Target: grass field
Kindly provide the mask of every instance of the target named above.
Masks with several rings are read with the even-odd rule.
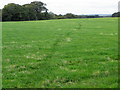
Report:
[[[12,22],[3,22],[3,79],[3,88],[14,87],[23,88],[27,87],[28,88],[113,88],[117,87],[118,83],[118,47],[118,33],[117,18],[97,18],[95,19],[72,19],[40,21]]]

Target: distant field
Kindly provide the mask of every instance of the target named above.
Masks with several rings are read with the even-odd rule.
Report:
[[[25,88],[25,87],[30,88],[112,88],[117,87],[118,83],[118,59],[117,55],[118,51],[118,42],[117,44],[118,37],[118,33],[117,18],[98,18],[94,19],[72,19],[40,21],[16,22],[3,22],[3,88],[8,88],[12,87]]]

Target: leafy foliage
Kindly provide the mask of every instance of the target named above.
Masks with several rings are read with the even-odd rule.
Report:
[[[55,14],[52,12],[48,12],[48,9],[46,8],[46,4],[40,1],[36,1],[32,2],[30,4],[26,4],[22,5],[11,3],[7,5],[5,5],[5,6],[2,11],[3,11],[2,15],[3,17],[3,21],[24,21],[37,20],[41,20],[56,19],[65,19],[80,18],[97,18],[100,16],[98,15],[77,15],[70,13],[68,13],[64,15],[58,14],[60,15]]]
[[[2,12],[3,20],[4,21],[21,21],[32,20],[36,20],[45,19],[49,17],[47,10],[48,10],[45,6],[47,5],[39,1],[33,1],[35,2],[30,2],[32,3],[23,5],[22,6],[17,4],[11,3],[7,5],[6,4],[2,11],[3,13]]]
[[[120,17],[120,12],[117,12],[113,14],[112,17]]]

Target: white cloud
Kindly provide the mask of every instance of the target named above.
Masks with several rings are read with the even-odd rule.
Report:
[[[28,3],[29,3],[33,1],[41,1],[47,4],[47,9],[48,7],[49,11],[51,11],[57,14],[64,14],[70,12],[68,13],[81,14],[111,14],[118,11],[118,1],[120,0],[58,0],[60,1],[56,0],[3,0],[0,6],[0,8],[1,8],[5,7],[3,6],[9,3],[14,3],[22,5]]]

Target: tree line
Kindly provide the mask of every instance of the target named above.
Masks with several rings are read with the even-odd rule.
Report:
[[[48,12],[48,9],[46,8],[46,4],[40,1],[34,1],[29,4],[19,5],[20,4],[10,3],[6,5],[5,5],[3,9],[0,9],[0,14],[2,14],[2,17],[0,17],[0,20],[5,21],[26,21],[37,20],[41,20],[56,19],[64,19],[79,18],[98,18],[102,16],[96,15],[77,15],[70,13],[68,13],[64,15],[58,14],[60,15],[55,14],[52,12]],[[120,13],[115,13],[111,16],[115,17],[119,15],[120,15]]]
[[[1,11],[0,9],[0,13],[2,13],[2,21],[24,21],[39,20],[44,20],[53,19],[57,19],[72,18],[78,18],[79,16],[69,13],[65,15],[58,15],[51,12],[48,12],[48,9],[46,8],[46,4],[40,1],[35,1],[33,2],[29,3],[31,4],[18,5],[20,4],[10,3],[4,6],[4,7]]]
[[[7,5],[6,4],[2,10],[2,20],[5,21],[22,21],[33,20],[48,19],[49,18],[48,14],[48,10],[45,6],[47,5],[45,3],[38,1],[34,1],[34,2],[29,3],[31,4],[18,5],[20,4],[10,3]]]
[[[115,12],[117,13],[112,14],[112,17],[120,17],[120,12]]]

